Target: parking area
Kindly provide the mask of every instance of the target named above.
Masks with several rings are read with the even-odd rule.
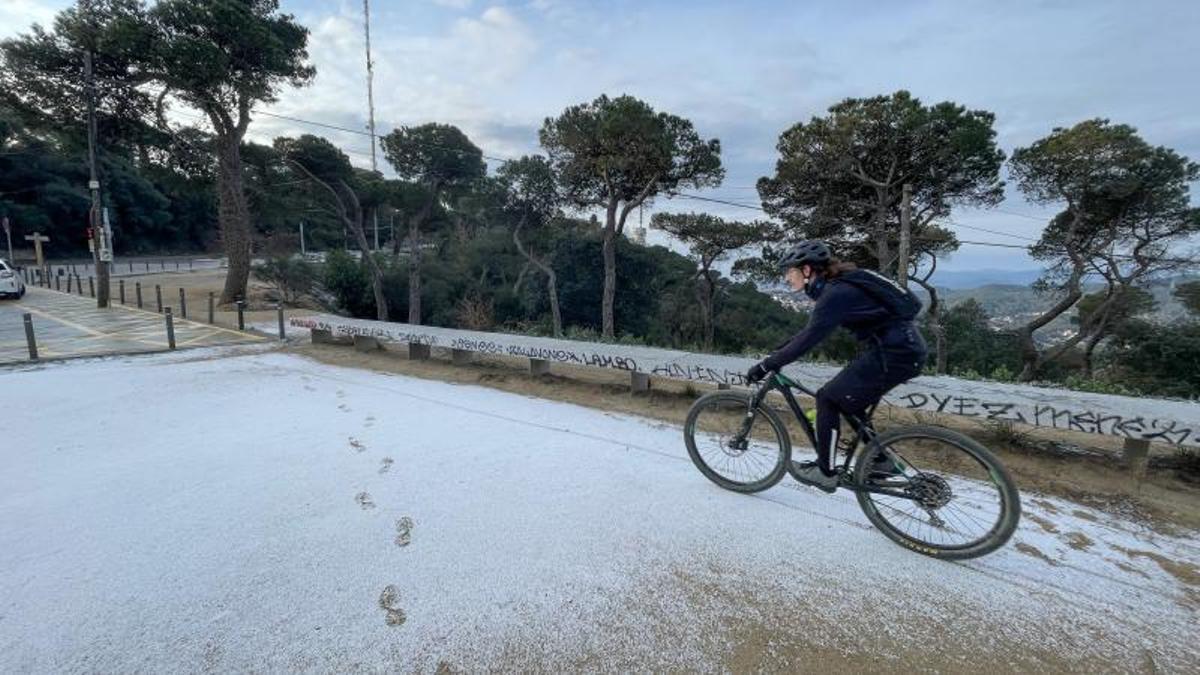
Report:
[[[160,351],[169,348],[164,316],[155,312],[119,305],[104,309],[97,308],[93,299],[30,286],[24,299],[0,301],[0,364],[26,361],[29,357],[23,320],[24,313],[32,314],[39,358],[53,358]],[[256,342],[262,340],[261,336],[183,319],[174,318],[175,345],[180,348]]]

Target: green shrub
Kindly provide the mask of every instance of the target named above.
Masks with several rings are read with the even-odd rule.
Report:
[[[323,281],[326,290],[333,295],[339,307],[355,318],[372,318],[376,316],[374,300],[367,274],[361,263],[345,251],[336,250],[329,253],[326,258]]]
[[[273,286],[277,292],[281,301],[290,304],[295,304],[301,296],[310,293],[317,277],[316,269],[303,259],[286,256],[268,258],[264,263],[253,266],[254,275],[259,279]]]

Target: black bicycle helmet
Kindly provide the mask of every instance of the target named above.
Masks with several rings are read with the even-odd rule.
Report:
[[[832,256],[829,246],[824,242],[817,240],[805,240],[793,246],[785,252],[779,261],[778,265],[781,270],[808,265],[815,267],[824,267],[828,265]]]

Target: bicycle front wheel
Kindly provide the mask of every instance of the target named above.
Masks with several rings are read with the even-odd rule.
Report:
[[[895,542],[923,554],[944,559],[967,559],[987,554],[1003,546],[1015,531],[1020,515],[1019,494],[1008,471],[991,452],[965,435],[941,427],[914,426],[897,429],[880,435],[860,455],[854,467],[855,482],[867,489],[857,492],[858,503],[872,524]]]
[[[749,434],[742,439],[739,435],[748,412],[751,394],[747,392],[717,391],[704,395],[694,403],[688,414],[684,428],[686,445],[692,461],[703,474],[720,487],[737,492],[752,493],[767,489],[779,482],[786,473],[786,462],[790,456],[790,440],[786,428],[775,412],[761,403],[754,412]]]

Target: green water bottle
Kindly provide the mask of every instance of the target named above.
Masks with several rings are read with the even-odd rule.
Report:
[[[817,412],[814,407],[809,409],[805,410],[805,416],[811,425],[815,426],[816,424]]]

